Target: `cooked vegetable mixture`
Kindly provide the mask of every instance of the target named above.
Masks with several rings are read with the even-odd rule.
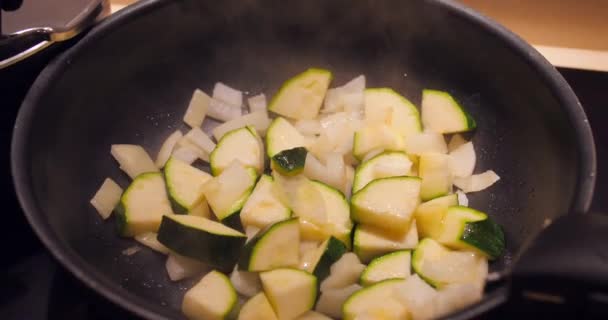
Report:
[[[365,76],[359,76],[342,86],[330,89],[331,71],[312,68],[286,81],[267,105],[264,94],[248,98],[249,113],[244,114],[243,93],[218,82],[211,97],[199,89],[194,92],[183,120],[192,129],[184,134],[178,130],[168,136],[154,161],[140,145],[111,145],[111,154],[132,181],[124,190],[108,177],[90,202],[104,220],[113,213],[120,235],[132,238],[167,257],[166,268],[171,281],[200,276],[200,281],[186,292],[181,309],[189,319],[308,319],[430,319],[458,310],[481,299],[488,271],[488,261],[500,258],[506,245],[502,228],[485,213],[468,207],[467,193],[484,190],[500,179],[492,170],[475,174],[476,155],[473,142],[465,140],[459,133],[474,131],[478,124],[448,92],[427,89],[422,92],[421,109],[391,88],[365,88]],[[208,135],[200,129],[207,117],[223,122]],[[210,174],[199,169],[195,162],[210,163]]]

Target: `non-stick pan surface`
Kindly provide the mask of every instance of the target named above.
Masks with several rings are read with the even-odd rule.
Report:
[[[12,168],[18,196],[32,226],[55,257],[81,280],[115,302],[146,318],[180,317],[179,306],[189,281],[172,283],[164,271],[164,257],[147,249],[127,257],[120,252],[136,243],[117,237],[112,221],[103,222],[87,202],[107,175],[126,187],[128,180],[108,153],[112,143],[139,143],[154,155],[163,139],[176,128],[186,129],[180,120],[195,87],[209,92],[217,80],[253,94],[263,92],[271,96],[285,79],[313,65],[334,71],[334,85],[365,73],[369,87],[391,86],[419,105],[421,88],[433,88],[451,91],[475,117],[479,127],[472,136],[478,152],[477,170],[494,169],[503,179],[486,192],[470,195],[471,206],[486,211],[505,228],[508,249],[504,258],[492,264],[491,271],[506,271],[528,237],[540,230],[545,221],[569,211],[585,211],[589,206],[594,182],[595,154],[590,129],[579,102],[563,79],[537,52],[510,33],[473,11],[447,1],[349,1],[345,0],[273,1],[187,1],[151,0],[134,5],[101,23],[74,47],[54,61],[37,79],[20,111],[14,130]],[[504,286],[490,286],[483,302],[456,315],[462,319],[486,310],[504,299]]]

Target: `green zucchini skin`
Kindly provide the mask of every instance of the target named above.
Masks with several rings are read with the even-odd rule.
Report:
[[[312,274],[317,277],[319,285],[330,273],[330,267],[337,261],[348,251],[346,246],[343,242],[332,236],[328,240],[326,248],[323,254],[322,254],[313,271]]]
[[[117,230],[120,235],[125,236],[126,228],[127,230],[127,222],[126,209],[122,201],[120,201],[117,205],[114,210],[115,222]]]
[[[308,151],[303,147],[297,147],[290,149],[281,151],[272,157],[273,166],[275,170],[284,175],[291,176],[296,175],[302,172],[304,168],[306,157]]]
[[[222,271],[230,271],[238,260],[241,251],[247,237],[216,234],[197,229],[193,227],[181,224],[167,216],[163,216],[157,237],[159,242],[176,252],[182,255],[196,259],[206,263]]]
[[[188,209],[175,200],[171,195],[171,190],[168,184],[169,183],[165,183],[165,187],[171,207],[172,208],[174,213],[179,214],[186,214],[188,213]],[[168,181],[167,176],[165,170],[162,171],[164,181]]]
[[[487,254],[489,259],[493,260],[501,256],[505,248],[505,239],[504,232],[501,226],[488,217],[487,219],[475,222],[470,222],[466,223],[461,237],[462,241],[482,251]]]

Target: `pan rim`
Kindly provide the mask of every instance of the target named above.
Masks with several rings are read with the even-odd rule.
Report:
[[[78,54],[81,48],[139,16],[173,2],[172,0],[145,0],[125,8],[96,25],[82,40],[53,60],[39,75],[28,92],[16,118],[11,145],[11,172],[17,197],[28,221],[39,238],[57,261],[83,283],[117,305],[141,317],[152,319],[166,319],[167,310],[135,295],[110,280],[96,271],[71,249],[60,241],[48,226],[42,210],[37,206],[28,174],[25,169],[28,152],[26,147],[35,106],[47,87],[47,83],[52,81],[69,62],[70,58]],[[530,45],[498,23],[466,6],[449,0],[421,0],[434,3],[438,6],[501,39],[509,49],[520,55],[523,60],[538,74],[567,114],[571,122],[579,149],[579,174],[575,188],[576,192],[570,208],[572,212],[586,212],[590,207],[596,179],[596,153],[594,140],[589,122],[580,102],[562,75],[539,53]],[[478,303],[446,317],[450,319],[466,319],[480,314],[506,301],[507,291],[506,286],[494,290]]]

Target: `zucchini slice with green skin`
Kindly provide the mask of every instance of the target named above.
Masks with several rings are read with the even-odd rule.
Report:
[[[473,131],[476,127],[476,122],[452,96],[448,92],[426,89],[422,93],[422,102],[421,106],[422,112],[422,120],[425,129],[429,129],[432,131],[443,134]]]
[[[263,289],[279,320],[285,320],[294,319],[312,309],[316,301],[318,289],[318,283],[315,276],[303,270],[288,268],[280,268],[269,271],[261,272],[260,277],[262,283]]]
[[[376,179],[397,176],[407,176],[411,174],[412,162],[406,153],[402,152],[389,152],[380,153],[357,167],[353,183],[352,193],[355,193],[364,187],[370,182]]]
[[[206,275],[194,286],[186,292],[182,304],[182,310],[188,319],[199,320],[213,320],[232,319],[236,317],[238,310],[238,296],[234,288],[227,277],[223,274],[217,271],[211,271]]]
[[[443,229],[443,219],[449,207],[458,205],[458,198],[457,194],[452,194],[444,196],[422,203],[416,208],[415,215],[417,227],[421,238],[426,237],[430,237],[436,239],[439,237]]]
[[[361,160],[364,158],[367,153],[376,150],[401,151],[405,149],[404,139],[395,128],[392,127],[385,124],[378,124],[374,125],[368,125],[355,132],[353,140],[353,154],[356,159]]]
[[[415,221],[413,221],[408,231],[400,235],[398,234],[390,234],[379,228],[365,225],[359,225],[355,228],[353,244],[354,247],[354,251],[362,262],[366,263],[377,257],[384,255],[397,250],[414,249],[418,243],[418,234]]]
[[[404,279],[410,276],[411,256],[411,250],[400,250],[376,258],[372,260],[363,272],[361,276],[360,281],[363,286],[367,286],[384,280],[398,278]]]
[[[178,159],[171,157],[166,163],[164,169],[164,174],[168,195],[174,212],[180,214],[187,214],[198,206],[201,202],[206,201],[201,187],[212,178],[212,176]]]
[[[249,271],[264,271],[282,267],[288,267],[297,266],[299,262],[299,245],[300,241],[299,224],[297,217],[278,222],[260,231],[250,240],[246,243],[238,265],[239,269]]]
[[[443,229],[437,240],[441,243],[451,248],[458,249],[472,250],[481,254],[492,260],[498,258],[504,250],[505,246],[504,232],[501,227],[488,217],[485,213],[467,207],[457,206],[448,208],[444,218]]]
[[[309,264],[304,265],[304,270],[313,274],[317,279],[320,284],[330,273],[330,267],[337,261],[348,251],[344,243],[332,236],[322,243],[317,249]]]
[[[241,309],[239,313],[238,320],[277,320],[277,317],[268,299],[264,293],[260,292],[245,302]]]
[[[354,224],[350,218],[350,208],[348,202],[343,194],[338,190],[328,185],[318,181],[311,181],[313,185],[319,192],[325,204],[325,209],[327,216],[327,222],[322,228],[326,230],[328,234],[333,236],[344,243],[348,249],[350,248],[351,240],[351,232]]]
[[[275,190],[276,186],[271,176],[263,175],[258,181],[252,193],[243,207],[240,214],[241,222],[245,227],[252,226],[263,228],[279,221],[285,220],[291,217],[291,210],[281,202]]]
[[[413,216],[414,211],[419,203],[421,180],[417,177],[409,177],[402,176],[398,177],[383,178],[372,181],[352,196],[351,201],[351,215],[353,220],[360,223],[378,227],[396,233],[404,233],[408,228]]]
[[[284,150],[292,149],[298,147],[305,147],[306,144],[304,136],[289,122],[285,119],[281,117],[276,117],[269,126],[266,135],[266,148],[268,157],[271,158],[275,155]]]
[[[119,203],[115,209],[116,222],[119,233],[123,236],[133,236],[148,232],[156,232],[161,224],[161,220],[163,215],[172,213],[171,205],[167,195],[164,179],[160,172],[144,173],[136,177],[122,195]]]
[[[487,275],[487,262],[486,258],[473,252],[467,251],[453,251],[430,238],[425,238],[420,242],[418,246],[414,251],[412,258],[412,268],[423,279],[436,288],[441,288],[451,284],[466,283],[477,285],[483,284]]]
[[[418,133],[422,131],[422,125],[420,119],[420,114],[416,106],[407,99],[392,89],[388,88],[369,88],[364,91],[365,109],[366,120],[372,122],[387,122],[392,127],[396,129],[399,134],[404,137],[408,136],[414,133]],[[390,116],[386,119],[387,114]]]
[[[239,258],[242,248],[245,243],[246,239],[245,235],[220,223],[202,217],[187,215],[164,215],[157,236],[158,241],[170,249],[181,255],[199,260],[221,270],[230,271]]]
[[[311,68],[286,81],[272,99],[269,105],[268,110],[285,117],[296,119],[314,119],[318,114],[330,82],[332,78],[331,72],[325,69]]]
[[[419,175],[422,179],[422,182],[420,190],[420,196],[423,201],[430,200],[448,194],[452,188],[452,179],[448,156],[444,154],[434,153],[426,153],[419,156]]]
[[[395,291],[406,281],[403,279],[389,279],[374,284],[358,291],[351,295],[345,302],[343,306],[343,320],[352,320],[360,318],[358,317],[369,319],[389,319],[393,320],[404,319],[409,319],[409,313],[406,307],[395,298]]]
[[[217,145],[210,155],[210,167],[214,176],[218,175],[229,166],[234,160],[238,160],[246,167],[254,168],[259,174],[264,170],[263,155],[263,146],[255,128],[247,126],[242,128],[236,129],[228,132],[219,140]]]
[[[240,211],[249,197],[256,183],[257,177],[256,169],[243,167],[240,162],[235,161],[218,176],[215,177],[202,186],[203,193],[204,193],[208,203],[218,220],[231,227],[240,228]]]
[[[290,176],[297,175],[303,171],[308,151],[303,147],[298,147],[290,149],[284,150],[276,154],[271,158],[273,169],[277,171],[283,175]]]

